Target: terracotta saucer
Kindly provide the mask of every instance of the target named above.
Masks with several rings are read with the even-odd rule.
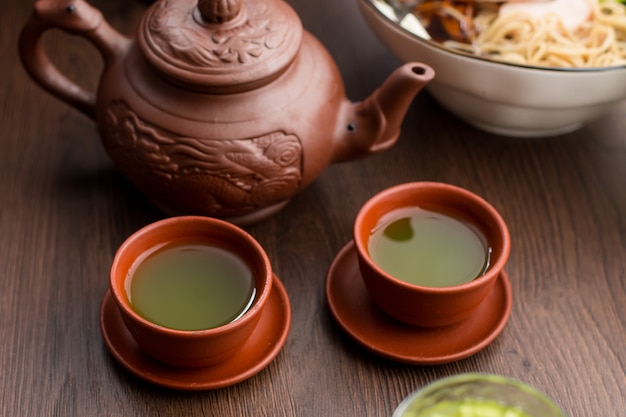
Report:
[[[504,327],[510,315],[512,304],[511,285],[507,274],[502,272],[494,288],[475,313],[461,323],[439,328],[423,328],[406,325],[389,317],[372,302],[360,275],[356,250],[352,241],[341,249],[329,267],[326,284],[326,296],[331,312],[344,331],[366,348],[386,358],[405,363],[425,365],[446,363],[462,359],[472,355],[484,348],[498,336]]]
[[[144,354],[139,348],[123,323],[122,318],[109,290],[108,289],[102,301],[100,312],[100,327],[106,345],[111,353],[128,371],[145,380],[164,387],[183,390],[205,390],[221,388],[235,384],[253,376],[266,367],[278,354],[286,341],[290,328],[292,315],[289,301],[285,288],[278,278],[274,276],[272,292],[255,331],[237,353],[226,361],[217,365],[199,369],[184,369],[171,367],[161,363]]]

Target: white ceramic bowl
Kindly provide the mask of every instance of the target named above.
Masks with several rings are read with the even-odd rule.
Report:
[[[626,66],[597,69],[556,69],[529,67],[496,62],[447,49],[423,38],[404,28],[390,8],[386,9],[382,0],[357,0],[360,9],[368,25],[384,44],[401,60],[425,62],[435,70],[436,76],[426,88],[442,106],[469,123],[483,130],[507,136],[528,137],[552,136],[573,131],[606,112],[626,97]]]

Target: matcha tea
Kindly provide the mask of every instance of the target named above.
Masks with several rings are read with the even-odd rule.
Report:
[[[475,227],[448,215],[415,207],[407,207],[390,212],[382,218],[372,231],[368,243],[368,251],[373,261],[384,271],[401,280],[414,284],[431,287],[446,287],[466,283],[482,275],[488,269],[490,250],[485,239]]]
[[[472,399],[466,399],[457,401],[442,401],[432,406],[425,408],[420,407],[420,410],[413,410],[409,407],[402,415],[402,417],[533,417],[528,414],[517,407],[508,406],[492,400]]]
[[[233,321],[242,315],[248,309],[254,298],[256,292],[252,270],[239,256],[222,248],[203,244],[185,245],[177,245],[171,244],[154,252],[134,266],[129,275],[130,279],[127,283],[127,293],[131,306],[139,315],[156,324],[177,330],[199,330],[217,327]]]

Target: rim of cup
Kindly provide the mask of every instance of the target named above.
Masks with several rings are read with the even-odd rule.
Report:
[[[402,183],[385,189],[374,195],[363,204],[358,212],[354,223],[353,236],[356,248],[368,266],[386,279],[393,282],[397,285],[409,289],[419,288],[422,292],[436,294],[456,292],[464,290],[469,290],[482,285],[484,281],[492,279],[494,274],[500,274],[508,260],[511,248],[510,235],[507,225],[498,211],[486,200],[480,196],[464,188],[447,183],[427,181]],[[370,231],[364,225],[368,216],[377,211],[377,207],[383,202],[397,195],[424,191],[435,191],[445,198],[452,195],[458,202],[470,202],[474,208],[478,208],[490,218],[498,231],[501,247],[499,255],[483,274],[468,282],[446,287],[431,287],[407,282],[388,273],[374,262],[367,247]],[[378,220],[384,215],[393,210],[380,210],[375,216]],[[414,206],[419,207],[419,203],[416,198]],[[407,207],[407,205],[399,205],[395,208]],[[458,212],[466,212],[464,209]]]
[[[264,249],[257,240],[244,230],[229,222],[215,218],[193,215],[172,217],[148,224],[130,235],[119,247],[114,257],[110,270],[110,278],[109,287],[116,303],[128,317],[144,326],[172,336],[190,338],[215,334],[225,334],[236,330],[254,319],[265,305],[271,291],[273,276],[270,260]],[[214,242],[217,246],[235,251],[249,266],[253,271],[257,288],[254,300],[248,309],[238,318],[228,323],[215,327],[197,330],[182,330],[170,328],[154,323],[135,312],[130,304],[126,290],[126,282],[131,279],[130,270],[140,261],[141,257],[147,257],[155,247],[173,242],[185,243],[191,240]],[[248,260],[233,244],[234,241],[248,245],[246,252],[255,254],[258,258],[253,266]],[[142,244],[163,230],[175,233],[167,236],[179,235],[172,239],[155,238],[150,244]],[[219,237],[215,238],[205,233],[210,229],[220,232]],[[261,282],[255,278],[261,273],[266,278]],[[230,245],[222,246],[224,237],[229,239]],[[119,273],[124,275],[120,280]],[[262,287],[257,286],[262,283]]]

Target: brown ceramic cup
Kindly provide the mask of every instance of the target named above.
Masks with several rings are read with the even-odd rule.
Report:
[[[169,365],[184,368],[196,368],[209,366],[223,361],[236,352],[253,332],[258,323],[271,291],[273,275],[269,259],[262,247],[251,235],[233,224],[213,218],[197,216],[183,216],[170,218],[153,223],[132,234],[119,248],[112,263],[110,274],[110,289],[125,324],[141,350],[155,359]],[[235,320],[219,327],[192,331],[171,329],[152,323],[135,312],[130,304],[126,289],[134,265],[150,251],[167,243],[190,243],[204,243],[220,247],[238,255],[246,262],[253,272],[256,290],[255,297],[251,305],[244,314]]]
[[[428,327],[441,327],[459,322],[470,316],[491,291],[508,259],[510,251],[510,236],[507,226],[499,213],[487,201],[470,191],[448,184],[433,182],[413,182],[399,185],[386,189],[374,196],[363,205],[357,215],[354,226],[354,240],[357,252],[360,271],[371,298],[380,309],[396,320],[415,326]],[[428,287],[406,282],[395,277],[386,272],[373,261],[368,249],[368,244],[371,233],[382,217],[394,210],[407,207],[417,207],[446,214],[469,224],[481,231],[491,250],[489,267],[482,275],[467,283],[444,287]]]

